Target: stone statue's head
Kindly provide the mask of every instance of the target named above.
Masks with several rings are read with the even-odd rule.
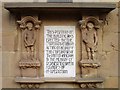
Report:
[[[94,27],[94,23],[92,22],[87,22],[87,25],[86,25],[88,29],[93,29]]]
[[[27,22],[26,26],[29,31],[30,29],[30,32],[33,28],[33,23],[31,22]]]

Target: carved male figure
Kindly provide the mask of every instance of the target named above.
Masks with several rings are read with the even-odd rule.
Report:
[[[24,32],[24,44],[26,49],[29,54],[30,52],[30,55],[33,55],[34,49],[34,45],[36,40],[35,39],[33,27],[33,23],[31,22],[27,22],[25,31]]]
[[[87,22],[86,28],[84,32],[85,32],[83,36],[83,40],[85,43],[88,55],[88,59],[90,59],[94,60],[94,54],[97,44],[97,40],[98,42],[97,37],[96,30],[94,26],[94,23],[92,22]]]

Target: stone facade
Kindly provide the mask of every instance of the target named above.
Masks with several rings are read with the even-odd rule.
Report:
[[[49,12],[43,13],[41,15],[31,14],[15,15],[14,13],[10,13],[9,11],[4,8],[4,3],[1,3],[2,11],[2,22],[0,22],[2,26],[2,31],[0,31],[2,39],[2,51],[0,47],[0,49],[2,56],[2,60],[0,64],[2,64],[2,75],[0,75],[0,82],[2,78],[2,88],[20,88],[20,86],[23,88],[61,88],[61,87],[66,88],[99,88],[117,88],[119,87],[118,82],[119,75],[118,74],[118,52],[119,54],[118,45],[119,47],[118,38],[119,33],[118,28],[118,15],[119,17],[117,2],[116,4],[116,8],[109,12],[109,13],[101,15],[97,15],[97,12],[96,14],[91,16],[91,15],[86,14],[82,15],[73,11],[72,12],[74,13],[68,12],[69,13],[63,12],[63,14],[58,12],[54,14],[49,14]],[[75,29],[76,35],[76,75],[75,80],[70,78],[67,82],[60,80],[59,79],[55,81],[53,80],[46,80],[45,82],[44,73],[44,26],[48,26],[46,25],[57,25],[55,26],[62,25],[74,26],[77,28]],[[87,36],[85,35],[87,32],[83,32],[89,28],[86,28],[88,22],[93,22],[95,26],[93,31],[97,32],[96,37],[98,38],[96,42],[98,43],[98,44],[94,46],[98,48],[94,50],[93,50],[86,44],[85,40]],[[36,38],[32,42],[36,42],[30,46],[25,44],[26,42],[25,38],[27,37],[22,33],[26,30],[27,35],[30,34],[30,37],[36,35]],[[25,56],[38,56],[38,58],[35,57],[33,61],[35,60],[37,62],[30,62],[28,57],[27,60],[24,60],[22,54],[23,52]],[[29,25],[27,26],[26,22],[32,22],[33,24],[33,32],[31,35],[31,32],[27,31]],[[38,79],[26,79],[20,78],[25,75],[25,76],[36,77],[41,77]],[[30,0],[30,2],[38,1],[39,2],[43,1],[45,2],[47,0]],[[10,1],[16,2],[13,0],[4,0],[4,2],[12,2]],[[91,78],[89,80],[85,82],[86,76]],[[86,49],[87,46],[91,50],[90,53]],[[92,78],[98,78],[100,77],[103,79],[91,79]],[[74,0],[74,2],[78,2],[80,0]],[[27,71],[23,68],[31,69]],[[22,80],[27,83],[23,84],[25,83],[19,83],[22,82]],[[112,2],[112,0],[107,0],[108,2]],[[94,82],[92,83],[88,83],[92,80]],[[82,2],[86,2],[85,0],[81,0]],[[103,0],[97,0],[99,2]],[[85,79],[81,79],[81,77],[85,78]],[[89,55],[93,57],[90,57],[89,59]],[[86,83],[81,83],[82,81]],[[28,82],[32,82],[33,83],[28,83]],[[22,1],[24,0],[20,0],[18,1]],[[35,63],[35,65],[32,64]],[[95,60],[94,58],[95,55]]]
[[[118,2],[120,0],[73,0],[73,2]],[[3,2],[29,2],[27,0],[22,1],[24,0],[16,0],[18,1],[14,0],[0,0]],[[31,2],[47,2],[47,0],[29,0],[30,3]]]

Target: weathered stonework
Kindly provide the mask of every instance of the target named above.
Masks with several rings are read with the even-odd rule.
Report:
[[[117,53],[119,52],[117,43],[118,27],[118,11],[114,4],[100,4],[99,3],[93,4],[88,3],[84,9],[84,5],[87,3],[80,4],[76,3],[65,4],[59,5],[61,4],[51,4],[37,3],[32,4],[26,3],[21,5],[21,3],[17,3],[16,5],[10,3],[7,7],[3,8],[3,36],[2,34],[3,40],[3,83],[3,88],[55,88],[59,87],[60,88],[98,88],[118,88],[118,72],[118,68],[117,64],[118,58]],[[45,78],[44,75],[44,26],[54,26],[52,25],[61,26],[75,26],[76,38],[76,78]],[[93,41],[92,46],[86,43]],[[100,25],[103,21],[104,25]],[[11,13],[5,9],[7,8]],[[90,38],[90,41],[88,37],[92,38],[92,41]],[[41,21],[38,20],[43,20],[41,25]],[[89,30],[91,29],[91,35]],[[75,9],[75,7],[78,8],[79,9]],[[78,20],[80,21],[78,25]],[[87,21],[89,24],[87,25]],[[100,6],[103,5],[104,7]],[[73,0],[76,1],[78,0]]]
[[[37,40],[38,36],[37,35],[38,31],[40,28],[41,21],[38,21],[31,16],[27,16],[23,18],[22,19],[21,21],[17,21],[17,22],[19,25],[19,27],[21,31],[20,30],[21,34],[20,32],[21,36],[20,34],[21,42],[20,40],[21,44],[21,57],[20,55],[21,60],[19,62],[19,67],[21,71],[21,77],[38,77],[39,75],[38,76],[38,71],[40,68],[40,62],[39,57],[36,56],[37,50],[36,51],[37,47],[36,49],[37,45],[36,45],[38,42],[38,38]],[[30,74],[31,73],[26,73],[27,71],[29,72],[33,72]]]
[[[100,83],[82,83],[84,84],[80,84],[80,88],[101,88],[102,86],[102,84]]]
[[[83,55],[79,63],[81,70],[82,74],[81,77],[85,78],[89,78],[95,76],[97,77],[98,76],[97,71],[98,67],[100,67],[101,66],[99,58],[96,58],[97,55],[96,54],[97,48],[99,48],[98,45],[99,42],[98,37],[98,33],[99,35],[98,31],[100,27],[101,29],[101,23],[103,22],[94,17],[88,16],[90,17],[87,17],[83,20],[79,21],[81,33],[82,35],[81,34],[82,42],[80,43],[83,43],[82,46],[83,47],[84,44],[85,47],[85,49],[82,48],[82,52],[86,51],[87,53],[87,57],[86,59]]]
[[[40,86],[39,82],[38,84],[32,84],[26,83],[28,84],[20,84],[21,88],[39,88]]]

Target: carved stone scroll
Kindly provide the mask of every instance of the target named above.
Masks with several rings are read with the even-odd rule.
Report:
[[[19,63],[19,67],[21,71],[21,77],[37,77],[38,75],[38,69],[40,69],[40,61],[37,54],[35,54],[39,51],[37,50],[38,44],[38,35],[37,37],[40,27],[41,21],[39,21],[33,17],[31,16],[26,16],[22,18],[21,21],[17,21],[18,25],[19,23],[19,27],[21,34],[20,32],[21,36],[20,34],[21,38],[21,54]],[[31,72],[33,73],[30,73]]]
[[[25,89],[23,88],[36,88],[36,89],[40,87],[40,84],[38,83],[35,84],[31,83],[22,83],[20,84],[21,88]]]
[[[80,66],[82,70],[82,74],[83,74],[82,76],[88,77],[97,76],[97,68],[101,66],[100,62],[99,61],[96,56],[97,47],[99,42],[98,39],[98,33],[97,33],[101,26],[101,21],[94,17],[90,16],[91,17],[88,17],[83,20],[81,20],[79,21],[81,33],[82,34],[81,36],[82,40],[81,44],[82,43],[82,58],[79,63]],[[83,56],[83,52],[86,52],[85,56],[84,54]],[[83,48],[84,46],[85,48],[84,50]]]
[[[94,83],[83,83],[79,84],[80,88],[101,88],[102,87],[102,83],[96,83],[98,82]]]

